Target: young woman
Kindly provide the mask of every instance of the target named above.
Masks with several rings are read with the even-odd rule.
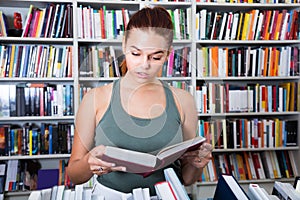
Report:
[[[125,167],[106,162],[101,159],[107,145],[117,146],[122,148],[155,154],[164,147],[196,137],[197,131],[197,116],[194,99],[187,91],[169,86],[164,81],[160,81],[157,76],[172,49],[173,33],[173,25],[169,14],[164,8],[160,7],[143,8],[132,16],[127,26],[122,46],[125,57],[126,75],[110,84],[92,89],[84,97],[80,105],[76,118],[74,141],[67,171],[72,182],[79,184],[88,181],[94,174],[98,175],[97,180],[101,185],[127,193],[138,187],[150,187],[151,195],[155,195],[154,184],[164,180],[163,168],[145,178],[135,173],[127,173]],[[198,150],[186,153],[179,159],[170,165],[176,172],[185,186],[192,184],[200,177],[202,170],[211,159],[211,144],[204,143]]]

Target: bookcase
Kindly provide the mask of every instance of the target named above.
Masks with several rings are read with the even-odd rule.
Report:
[[[74,116],[84,93],[91,88],[111,82],[123,74],[117,67],[122,60],[121,44],[124,24],[120,23],[117,28],[112,28],[112,22],[107,19],[113,16],[122,16],[121,21],[127,21],[131,14],[142,7],[158,5],[165,7],[176,20],[173,56],[166,64],[160,78],[175,86],[189,90],[196,98],[199,120],[199,133],[204,135],[215,148],[213,152],[214,158],[205,171],[203,176],[199,182],[188,188],[197,197],[212,197],[219,172],[232,172],[246,189],[250,182],[259,183],[268,188],[272,188],[275,179],[292,182],[292,178],[283,173],[273,178],[268,172],[263,177],[252,176],[248,157],[261,157],[261,162],[271,159],[279,165],[284,158],[291,157],[296,167],[295,175],[299,173],[297,168],[300,164],[299,137],[299,85],[300,72],[299,49],[299,17],[300,3],[295,1],[276,2],[266,1],[255,2],[225,1],[187,1],[179,2],[157,1],[147,1],[58,0],[13,0],[0,2],[0,11],[6,15],[9,28],[13,28],[13,16],[16,11],[21,13],[23,29],[26,28],[28,15],[31,5],[38,11],[33,14],[46,17],[48,6],[55,10],[63,9],[67,14],[55,17],[51,21],[60,21],[64,29],[45,29],[37,22],[35,28],[30,27],[26,36],[22,37],[1,35],[3,26],[0,30],[1,53],[8,50],[14,52],[36,51],[36,58],[32,58],[35,62],[28,63],[30,71],[26,71],[20,61],[11,59],[12,65],[5,64],[12,67],[15,62],[22,70],[22,75],[13,70],[5,72],[1,69],[0,85],[2,90],[11,96],[9,88],[21,91],[31,88],[44,94],[47,87],[55,94],[54,106],[49,104],[52,109],[46,114],[33,106],[33,110],[0,117],[1,126],[11,124],[20,128],[27,124],[33,124],[38,128],[51,124],[57,129],[59,124],[69,124],[62,138],[68,137],[66,150],[55,150],[48,154],[31,155],[32,152],[19,153],[9,152],[10,156],[1,156],[1,161],[35,159],[40,160],[43,168],[57,168],[59,160],[67,160],[70,152],[70,143],[72,139]],[[226,165],[224,159],[242,160],[242,164],[247,171],[228,171],[230,165],[239,164],[235,162]],[[38,67],[49,61],[60,66],[49,74]],[[16,198],[27,193],[8,192],[8,198]],[[295,132],[294,137],[285,138],[283,133],[288,131],[282,127],[288,127],[289,132]],[[282,20],[295,22],[284,26],[274,26]],[[266,172],[273,167],[264,162],[262,171]],[[65,59],[58,60],[51,56],[54,51]],[[281,36],[283,31],[287,32],[294,26],[292,33],[286,37]],[[70,91],[69,95],[56,95],[60,92]],[[11,109],[6,109],[3,113],[10,113]],[[121,18],[115,17],[116,23]],[[251,28],[244,28],[248,23]],[[7,98],[1,101],[10,102]],[[263,16],[269,16],[265,21]],[[264,25],[269,19],[269,25]],[[50,28],[51,24],[44,23]],[[68,107],[64,102],[68,100]],[[32,30],[41,30],[33,33]],[[243,20],[239,20],[243,14]],[[255,16],[257,21],[252,20]]]

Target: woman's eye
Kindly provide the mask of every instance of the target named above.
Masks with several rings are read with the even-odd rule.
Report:
[[[130,53],[134,56],[139,56],[140,54],[136,52],[135,52]]]
[[[158,61],[161,60],[162,57],[160,56],[152,56],[151,59],[154,60]]]

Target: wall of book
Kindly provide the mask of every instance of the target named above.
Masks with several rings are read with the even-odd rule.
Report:
[[[35,1],[1,1],[0,6],[0,68],[1,74],[0,86],[2,94],[1,96],[0,127],[1,145],[0,149],[1,163],[5,172],[5,178],[1,177],[1,193],[5,192],[5,199],[23,198],[29,194],[29,190],[37,189],[44,186],[42,180],[47,180],[52,184],[62,184],[71,185],[65,176],[64,170],[71,148],[74,131],[74,119],[75,107],[73,63],[74,43],[73,38],[72,1],[45,2]],[[52,176],[47,178],[45,174],[52,172]]]
[[[195,96],[199,118],[199,131],[215,147],[213,160],[205,170],[201,179],[194,189],[198,194],[203,186],[213,188],[219,172],[231,173],[241,182],[262,182],[271,184],[278,178],[288,181],[298,174],[299,156],[299,113],[300,109],[299,74],[300,69],[299,60],[300,29],[299,22],[299,0],[275,1],[266,0],[256,1],[200,1],[160,1],[156,0],[136,1],[80,1],[64,0],[44,1],[14,0],[0,2],[0,87],[5,95],[1,95],[0,127],[1,143],[0,149],[1,161],[6,164],[10,160],[25,160],[36,159],[41,162],[42,169],[47,169],[47,163],[52,162],[56,163],[50,168],[59,169],[59,160],[67,160],[71,147],[72,136],[74,128],[74,115],[83,96],[89,89],[109,83],[123,75],[126,70],[120,66],[124,58],[121,46],[122,38],[129,17],[137,10],[144,6],[160,5],[168,9],[174,22],[174,50],[160,73],[160,78],[167,81],[174,86],[188,90]]]
[[[207,138],[214,147],[213,159],[204,171],[203,175],[200,180],[197,196],[213,196],[205,189],[208,183],[216,181],[219,173],[226,173],[234,175],[241,183],[257,182],[262,184],[271,193],[274,180],[278,179],[293,182],[293,178],[299,174],[299,136],[299,113],[300,109],[299,92],[299,29],[298,22],[299,4],[283,4],[279,1],[269,6],[270,2],[252,3],[227,3],[213,4],[215,3],[196,3],[196,30],[195,34],[196,44],[196,90],[195,94],[199,116],[199,133]]]

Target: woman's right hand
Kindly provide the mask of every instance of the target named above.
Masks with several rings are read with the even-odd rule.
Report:
[[[126,168],[122,166],[117,166],[113,163],[108,162],[104,161],[101,159],[105,151],[105,147],[106,148],[104,145],[100,145],[96,147],[95,147],[89,152],[88,157],[88,161],[89,167],[92,173],[94,174],[101,175],[109,173],[113,171],[126,171]]]

